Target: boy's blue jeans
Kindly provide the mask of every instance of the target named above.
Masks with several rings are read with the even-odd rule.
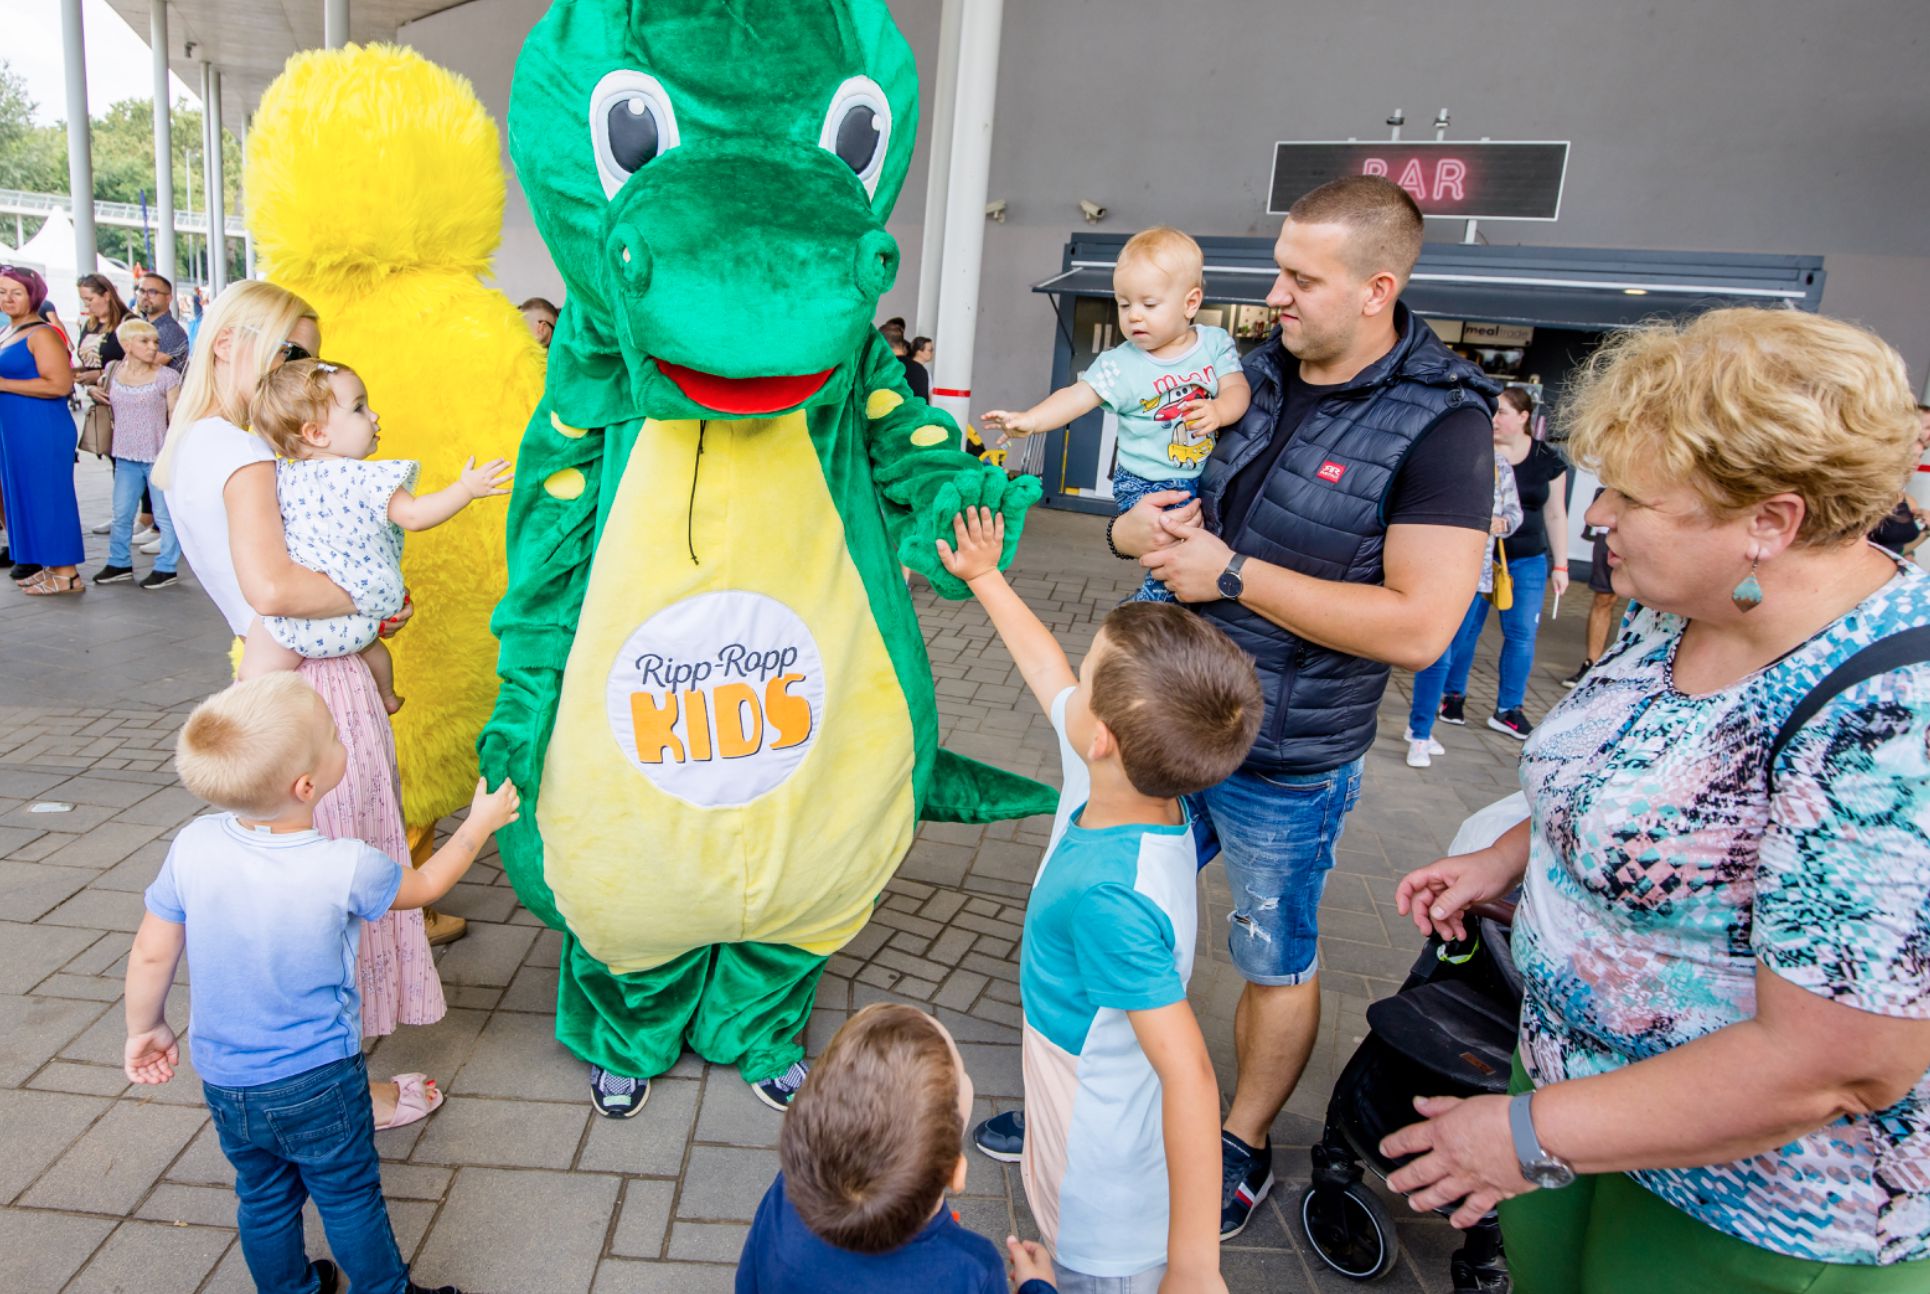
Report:
[[[132,567],[131,539],[133,526],[144,491],[148,490],[154,463],[127,459],[114,458],[113,496],[114,515],[110,532],[108,566]],[[151,489],[155,524],[160,533],[161,547],[154,565],[155,571],[172,573],[177,569],[180,551],[162,490]]]
[[[1172,490],[1183,491],[1191,498],[1197,496],[1197,478],[1150,480],[1122,468],[1114,471],[1112,478],[1113,497],[1117,512],[1122,514],[1130,509],[1149,493]],[[1142,601],[1177,602],[1164,584],[1147,574],[1140,588],[1128,601]],[[1185,506],[1183,502],[1168,506]]]
[[[241,1089],[202,1084],[223,1153],[235,1168],[240,1241],[246,1263],[261,1294],[314,1294],[320,1284],[305,1251],[301,1212],[306,1199],[315,1198],[334,1258],[357,1294],[407,1294],[409,1272],[395,1241],[382,1192],[366,1066],[360,1054],[279,1081]]]

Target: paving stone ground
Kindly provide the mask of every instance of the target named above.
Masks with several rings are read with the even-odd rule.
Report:
[[[225,681],[227,636],[206,597],[186,578],[175,589],[95,588],[79,599],[0,598],[0,1147],[0,1291],[243,1291],[251,1287],[234,1236],[230,1170],[218,1150],[191,1068],[165,1088],[132,1091],[119,1074],[121,976],[146,887],[178,827],[201,808],[171,774],[171,742],[189,706]],[[428,1071],[450,1095],[430,1121],[378,1137],[397,1236],[421,1277],[494,1294],[727,1290],[750,1213],[775,1172],[778,1123],[735,1075],[688,1057],[655,1084],[648,1108],[629,1123],[595,1119],[586,1104],[584,1070],[551,1035],[559,940],[521,907],[491,856],[442,905],[470,919],[470,936],[438,956],[451,1010],[437,1026],[405,1029],[373,1046],[373,1072]],[[1419,942],[1391,907],[1397,876],[1440,852],[1465,814],[1511,790],[1516,743],[1475,726],[1436,730],[1450,753],[1424,772],[1403,765],[1408,676],[1397,672],[1322,907],[1323,1022],[1313,1063],[1273,1131],[1279,1187],[1223,1258],[1231,1290],[1320,1291],[1354,1288],[1323,1269],[1298,1236],[1294,1210],[1332,1081],[1365,1031],[1365,1005],[1394,991]],[[910,1000],[934,1009],[958,1037],[986,1114],[1019,1101],[1017,952],[1026,893],[1050,824],[1042,819],[984,827],[925,825],[871,924],[829,963],[807,1038],[815,1053],[851,1011],[874,1000]],[[947,746],[1056,782],[1054,738],[976,605],[941,602],[920,586],[919,601]],[[1137,584],[1137,570],[1106,555],[1098,518],[1040,511],[1030,520],[1013,581],[1077,660],[1107,609]],[[1229,900],[1219,867],[1202,873],[1201,952],[1191,991],[1225,1088],[1234,1076],[1231,1017],[1241,983],[1224,955]],[[960,1218],[988,1236],[1034,1233],[1015,1170],[975,1156]],[[1402,1261],[1379,1289],[1443,1292],[1454,1233],[1432,1218],[1401,1221]],[[1527,708],[1536,717],[1560,694],[1556,679],[1579,655],[1581,595],[1546,630]],[[1471,715],[1492,706],[1496,636],[1491,626],[1474,676]],[[80,473],[84,517],[107,517],[108,474],[90,462]],[[170,1020],[186,1025],[186,986],[170,998]],[[104,560],[105,539],[90,538],[90,571]],[[326,1245],[311,1215],[313,1251]]]

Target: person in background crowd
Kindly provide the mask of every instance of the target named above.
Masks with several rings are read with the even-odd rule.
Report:
[[[148,480],[182,386],[181,374],[166,365],[159,351],[159,333],[150,323],[130,315],[120,326],[118,340],[127,358],[113,362],[100,383],[97,398],[108,400],[114,412],[114,510],[107,563],[92,579],[98,585],[133,581],[132,546],[136,511],[149,496]],[[159,548],[152,572],[139,582],[142,589],[161,589],[176,583],[179,550],[164,495],[157,492],[152,498]]]
[[[1294,204],[1273,250],[1281,272],[1267,297],[1281,321],[1269,340],[1244,358],[1253,398],[1245,418],[1222,433],[1191,505],[1177,492],[1154,492],[1110,524],[1114,551],[1134,556],[1257,661],[1268,710],[1259,739],[1239,772],[1189,802],[1206,835],[1199,857],[1211,858],[1215,836],[1235,900],[1227,947],[1245,983],[1235,1017],[1238,1082],[1223,1128],[1222,1236],[1239,1233],[1273,1185],[1270,1133],[1319,1037],[1318,909],[1344,821],[1359,799],[1363,755],[1373,742],[1390,665],[1422,670],[1445,651],[1476,587],[1492,518],[1495,458],[1490,423],[1492,380],[1451,352],[1398,298],[1420,253],[1424,222],[1411,196],[1385,178],[1351,177],[1317,188]]]
[[[43,300],[37,311],[39,318],[53,328],[63,347],[71,352],[73,348],[73,340],[64,322],[60,319],[57,309],[51,300]]]
[[[893,317],[880,326],[879,330],[905,369],[907,384],[918,398],[928,402],[930,398],[930,377],[927,368],[915,359],[905,337],[906,323],[901,317]]]
[[[150,273],[142,278],[137,289],[137,313],[155,327],[159,336],[160,346],[169,366],[184,374],[189,356],[190,338],[173,314],[174,289],[172,282],[160,274]]]
[[[1930,662],[1915,644],[1843,687],[1817,688],[1865,647],[1930,625],[1930,577],[1865,540],[1917,453],[1911,395],[1901,357],[1862,327],[1797,311],[1737,307],[1614,337],[1571,386],[1569,451],[1607,486],[1587,517],[1607,530],[1614,589],[1639,605],[1617,642],[1546,718],[1522,752],[1522,782],[1533,816],[1484,851],[1441,859],[1401,880],[1395,900],[1423,932],[1463,933],[1468,905],[1526,884],[1511,943],[1525,989],[1512,1097],[1417,1101],[1423,1120],[1386,1138],[1383,1153],[1419,1156],[1389,1178],[1418,1211],[1446,1205],[1464,1227],[1498,1203],[1515,1290],[1692,1294],[1805,1290],[1884,1294],[1930,1285],[1930,796]],[[1823,703],[1791,732],[1784,726],[1811,695]]]
[[[0,334],[0,497],[4,497],[13,580],[31,597],[81,594],[87,589],[76,568],[85,551],[74,487],[75,424],[66,403],[75,383],[67,343],[39,315],[46,295],[46,282],[35,270],[0,265],[0,312],[7,322]]]
[[[560,311],[552,302],[540,297],[531,297],[517,307],[538,344],[547,350],[551,344],[556,324],[560,317]]]
[[[935,354],[935,346],[932,338],[921,336],[913,339],[908,345],[910,358],[929,370],[934,362]]]
[[[75,344],[76,381],[95,399],[101,398],[98,387],[107,366],[125,360],[126,353],[118,336],[119,325],[131,314],[111,281],[102,274],[82,275],[76,282],[83,305],[83,317],[80,334]],[[140,512],[131,542],[140,545],[156,545],[151,549],[144,547],[143,551],[159,553],[160,532],[156,527],[151,492],[144,486],[139,501]],[[95,525],[90,533],[101,535],[109,534],[114,524],[110,521]]]
[[[1532,667],[1546,588],[1552,586],[1558,599],[1570,583],[1567,565],[1566,466],[1558,452],[1533,437],[1534,396],[1520,387],[1503,390],[1492,420],[1496,458],[1512,465],[1524,515],[1521,525],[1505,544],[1513,592],[1511,609],[1499,613],[1504,639],[1500,655],[1498,700],[1486,726],[1522,741],[1534,730],[1523,710],[1529,673]],[[1464,725],[1467,682],[1486,612],[1485,600],[1477,599],[1470,612],[1474,620],[1473,630],[1456,636],[1440,718],[1449,724]]]
[[[1592,665],[1606,650],[1611,632],[1624,600],[1613,592],[1605,530],[1584,524],[1583,536],[1591,541],[1591,565],[1588,583],[1591,594],[1591,602],[1587,615],[1585,648],[1587,655],[1573,674],[1561,680],[1564,689],[1576,688]],[[1599,498],[1602,492],[1599,488],[1594,498]]]

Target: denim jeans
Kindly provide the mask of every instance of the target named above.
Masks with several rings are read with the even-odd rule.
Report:
[[[1122,468],[1115,471],[1112,478],[1113,497],[1117,512],[1122,514],[1130,509],[1149,493],[1172,490],[1183,490],[1191,497],[1197,494],[1197,478],[1183,479],[1150,480]],[[1164,584],[1147,574],[1139,590],[1133,594],[1129,601],[1177,602]],[[1169,506],[1185,506],[1183,502]]]
[[[232,1088],[202,1084],[223,1153],[235,1168],[240,1241],[246,1263],[260,1294],[312,1294],[319,1287],[303,1241],[302,1206],[311,1195],[317,1204],[334,1258],[357,1294],[407,1294],[409,1273],[394,1238],[382,1192],[366,1066],[360,1054],[283,1080],[252,1087]]]
[[[144,493],[148,488],[154,463],[115,458],[113,495],[114,515],[110,532],[108,565],[131,568],[132,562],[131,538],[134,524]],[[152,495],[155,524],[160,533],[161,547],[153,570],[172,573],[177,569],[180,551],[163,493],[154,488]]]
[[[1408,725],[1412,739],[1423,740],[1430,738],[1441,707],[1453,661],[1461,659],[1470,661],[1484,622],[1488,603],[1487,595],[1477,594],[1448,648],[1435,662],[1415,674],[1412,686],[1412,697]],[[1461,687],[1465,691],[1467,671],[1463,668]]]
[[[1499,659],[1500,682],[1496,712],[1503,712],[1520,707],[1524,701],[1528,676],[1534,659],[1537,636],[1549,571],[1548,555],[1540,554],[1510,559],[1507,566],[1513,582],[1512,608],[1499,613],[1504,640]],[[1477,596],[1469,614],[1472,624],[1471,632],[1467,623],[1451,648],[1445,689],[1448,694],[1465,695],[1474,654],[1487,613],[1487,599]]]
[[[1264,986],[1295,985],[1310,981],[1318,972],[1318,912],[1327,873],[1332,869],[1345,817],[1358,803],[1363,760],[1357,759],[1332,771],[1302,775],[1264,775],[1240,770],[1221,783],[1187,799],[1193,812],[1198,858],[1209,861],[1216,851],[1226,868],[1233,902],[1227,946],[1233,962],[1246,981]]]
[[[1157,1294],[1167,1269],[1165,1263],[1125,1277],[1097,1276],[1074,1271],[1054,1262],[1055,1287],[1059,1294]]]

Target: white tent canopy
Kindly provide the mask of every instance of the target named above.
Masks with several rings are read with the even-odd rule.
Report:
[[[12,257],[12,262],[37,269],[48,282],[49,298],[64,321],[74,325],[81,316],[76,281],[82,272],[75,264],[75,241],[71,219],[65,211],[57,209],[49,213],[41,227]],[[132,302],[133,280],[128,267],[98,254],[93,271],[107,276],[120,292],[124,301]]]

